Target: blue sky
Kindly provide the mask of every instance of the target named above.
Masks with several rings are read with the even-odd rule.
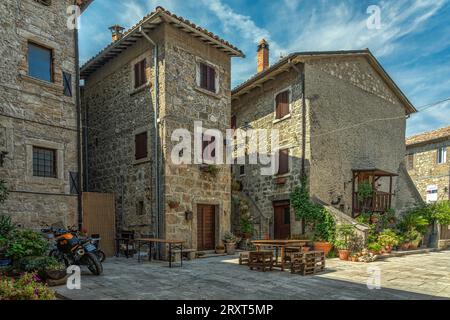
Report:
[[[271,46],[271,63],[275,62],[283,55],[297,51],[337,50],[370,48],[394,80],[418,109],[431,103],[450,98],[450,0],[391,0],[385,1],[345,0],[197,0],[95,0],[83,15],[80,33],[80,54],[82,64],[111,42],[111,36],[108,27],[116,23],[129,28],[157,6],[161,6],[213,32],[237,46],[247,54],[247,59],[234,58],[232,78],[234,87],[255,73],[256,63],[256,43],[262,38],[266,38]],[[414,115],[407,121],[407,136],[450,125],[450,100]],[[366,9],[371,5],[378,5],[381,10],[381,29],[367,29],[366,22],[369,16]]]

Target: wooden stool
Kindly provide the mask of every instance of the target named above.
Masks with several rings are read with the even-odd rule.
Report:
[[[303,275],[313,275],[324,270],[325,268],[325,255],[323,251],[311,251],[313,252],[308,252],[304,253],[304,263],[305,263],[303,271]]]
[[[248,252],[241,252],[239,258],[239,265],[247,265],[249,263],[250,253]]]
[[[255,252],[250,252],[249,257],[249,262],[248,264],[251,271],[255,268],[264,272],[268,269],[271,271],[273,270],[273,266],[274,260],[273,262],[274,255],[272,251],[259,251]]]
[[[304,259],[305,253],[301,252],[294,252],[289,254],[290,264],[291,262],[290,270],[291,268],[291,273],[296,274],[303,274],[305,266],[305,261]]]

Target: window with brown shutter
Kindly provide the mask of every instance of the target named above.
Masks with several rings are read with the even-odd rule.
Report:
[[[135,137],[135,159],[138,160],[146,158],[148,153],[147,148],[147,132],[142,132],[144,133],[138,134]]]
[[[284,149],[279,151],[279,165],[278,174],[280,175],[289,173],[289,149]]]
[[[134,69],[135,83],[134,87],[137,88],[138,88],[146,84],[147,83],[146,68],[146,59],[144,59],[139,62],[135,64]]]
[[[280,93],[276,96],[276,111],[275,109],[276,115],[276,119],[280,119],[288,115],[289,113],[289,89],[285,91]]]
[[[206,64],[202,63],[200,63],[200,87],[207,90],[212,92],[216,92],[215,77],[216,79],[216,72],[214,68]]]

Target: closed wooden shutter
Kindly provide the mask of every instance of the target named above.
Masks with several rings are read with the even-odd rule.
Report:
[[[216,90],[215,80],[216,76],[216,72],[214,68],[203,63],[201,63],[200,66],[200,87],[209,91],[215,92]]]
[[[142,159],[147,157],[147,132],[145,132],[135,136],[135,159],[137,160]]]
[[[279,151],[279,167],[278,174],[285,174],[289,172],[289,149],[284,149]]]
[[[281,93],[279,93],[276,97],[276,119],[280,119],[284,117],[289,114],[289,91],[285,91]]]
[[[143,60],[135,64],[134,69],[135,84],[135,88],[138,88],[142,86],[147,83],[146,70],[146,59],[143,59]]]
[[[236,130],[237,126],[237,119],[235,115],[234,114],[231,118],[231,129]]]
[[[72,76],[70,73],[64,72],[63,73],[63,78],[64,94],[65,96],[72,97]]]

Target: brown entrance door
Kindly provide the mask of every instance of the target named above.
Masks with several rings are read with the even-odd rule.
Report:
[[[290,238],[290,207],[289,202],[276,202],[273,204],[274,208],[274,236],[275,240],[285,240]]]
[[[198,205],[197,233],[197,250],[215,250],[215,205]]]

